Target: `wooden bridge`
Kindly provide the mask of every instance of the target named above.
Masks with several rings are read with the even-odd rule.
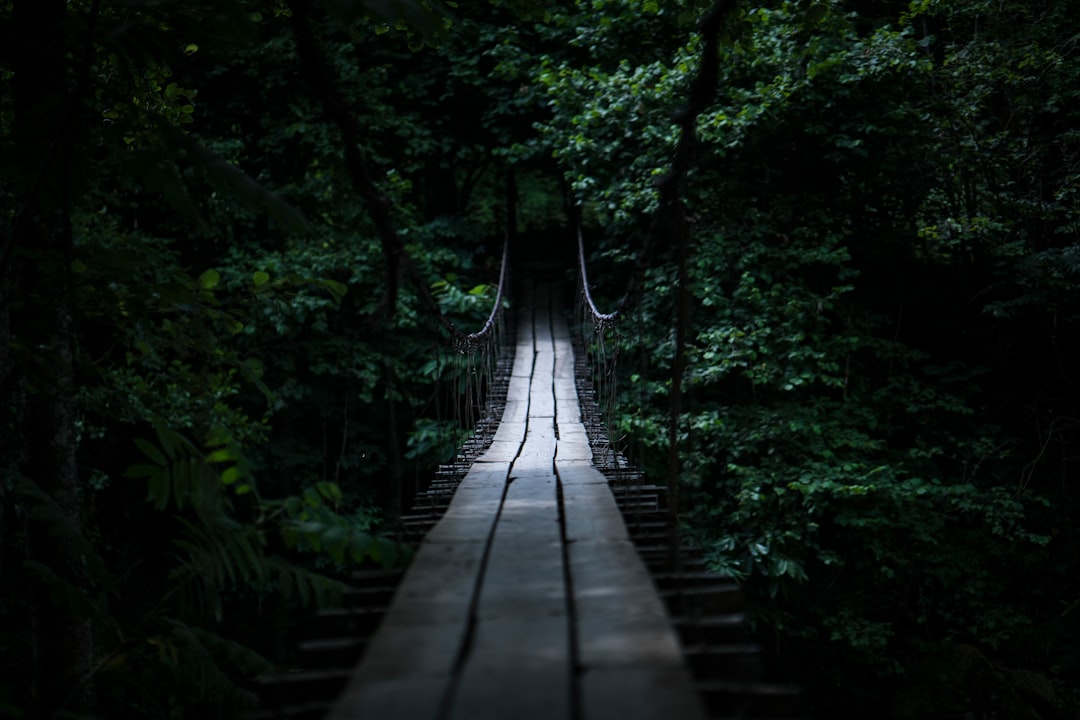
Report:
[[[518,303],[516,348],[501,420],[487,449],[475,459],[437,523],[426,533],[410,566],[379,613],[381,620],[355,650],[362,657],[354,668],[292,674],[293,685],[322,683],[322,694],[338,695],[331,705],[325,698],[289,707],[289,673],[267,684],[268,708],[252,718],[326,717],[332,720],[682,720],[799,716],[797,691],[788,686],[760,681],[759,649],[745,640],[738,587],[690,561],[679,573],[650,574],[631,536],[606,477],[594,464],[575,384],[575,360],[558,285],[528,282]],[[323,650],[344,645],[358,633],[354,627],[321,641]]]

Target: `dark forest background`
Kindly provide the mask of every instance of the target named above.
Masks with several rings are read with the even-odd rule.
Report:
[[[1080,718],[1080,492],[1072,486],[1080,461],[1080,56],[1076,3],[1053,0],[819,0],[728,4],[714,50],[699,30],[704,0],[460,0],[4,0],[0,12],[0,716],[16,718],[235,718],[248,703],[244,680],[289,661],[288,630],[308,608],[331,600],[349,567],[405,563],[394,524],[404,500],[461,440],[450,406],[459,365],[445,361],[429,300],[464,327],[481,323],[491,305],[503,234],[569,242],[581,216],[598,298],[612,306],[632,274],[684,133],[694,78],[706,64],[717,69],[716,92],[689,124],[695,132],[678,198],[689,248],[682,287],[692,298],[677,436],[683,530],[750,593],[755,634],[805,690],[816,717]],[[659,235],[633,306],[634,332],[624,332],[619,425],[651,477],[664,477],[679,278],[678,244]]]

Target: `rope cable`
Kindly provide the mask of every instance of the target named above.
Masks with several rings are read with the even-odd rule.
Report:
[[[596,448],[601,454],[601,464],[607,463],[617,481],[622,479],[622,472],[627,466],[625,459],[621,460],[619,447],[622,437],[615,437],[613,432],[617,429],[615,409],[618,384],[618,363],[621,347],[620,324],[627,306],[629,295],[625,294],[618,302],[615,310],[609,314],[600,312],[593,299],[589,283],[582,231],[578,226],[578,271],[581,288],[579,297],[581,328],[590,327],[593,341],[586,344],[584,336],[582,344],[587,355],[592,354],[595,361],[587,364],[592,368],[593,400],[598,408],[603,429],[596,432]],[[612,337],[613,347],[609,353],[609,331]],[[632,293],[632,284],[627,290]]]
[[[625,301],[626,295],[618,302],[615,310],[611,313],[601,313],[596,306],[591,294],[585,258],[582,230],[579,225],[577,229],[578,251],[578,268],[586,306],[592,318],[592,322],[602,328],[615,324],[619,319],[621,308]]]
[[[498,319],[502,306],[507,283],[509,252],[509,234],[504,237],[503,255],[501,259],[499,281],[493,306],[484,324],[479,331],[467,335],[447,320],[435,304],[440,321],[450,333],[455,349],[462,353],[472,352],[483,346],[488,339],[497,334]]]
[[[504,334],[504,317],[503,308],[509,282],[509,234],[505,234],[498,283],[492,307],[480,329],[472,333],[464,332],[448,319],[431,293],[413,276],[435,321],[449,334],[448,342],[439,343],[440,348],[448,346],[451,350],[450,367],[457,400],[453,402],[453,423],[459,433],[470,430],[484,432],[482,421],[489,417],[488,399],[495,382]],[[468,467],[471,461],[460,442],[465,439],[459,436],[454,459],[454,467]]]

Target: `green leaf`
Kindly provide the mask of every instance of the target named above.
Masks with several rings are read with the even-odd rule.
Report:
[[[208,290],[212,289],[218,285],[220,281],[220,273],[216,270],[211,268],[207,270],[199,276],[199,281],[202,288]]]
[[[381,546],[381,560],[383,567],[388,568],[396,566],[400,559],[400,553],[397,543],[387,538],[376,538],[376,543]]]
[[[329,481],[320,481],[315,486],[320,495],[327,499],[335,502],[339,502],[343,500],[343,494],[340,488],[336,483]]]
[[[213,452],[206,456],[205,461],[208,463],[227,462],[236,459],[236,455],[230,448],[221,448]]]
[[[255,287],[259,287],[267,283],[270,279],[270,275],[263,271],[258,271],[253,274],[253,283]]]
[[[240,472],[239,468],[235,466],[228,467],[221,474],[221,482],[225,485],[230,485],[236,483],[240,478]]]
[[[329,290],[336,300],[340,300],[347,293],[348,289],[346,285],[336,281],[325,279],[320,283]]]
[[[135,441],[136,446],[148,457],[159,466],[166,466],[168,461],[165,456],[157,446],[144,439],[138,438]]]

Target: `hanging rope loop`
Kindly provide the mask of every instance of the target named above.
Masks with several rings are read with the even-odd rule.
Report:
[[[496,331],[499,316],[508,284],[509,234],[504,237],[503,253],[500,268],[499,280],[494,304],[484,324],[479,331],[470,334],[466,334],[451,323],[440,313],[440,321],[450,332],[452,345],[456,351],[462,354],[470,354],[483,347]]]
[[[585,303],[596,331],[601,332],[607,328],[616,326],[620,316],[621,310],[625,297],[619,301],[618,306],[613,313],[601,313],[596,306],[591,294],[586,265],[582,230],[579,226],[577,230],[578,248],[578,267]]]

